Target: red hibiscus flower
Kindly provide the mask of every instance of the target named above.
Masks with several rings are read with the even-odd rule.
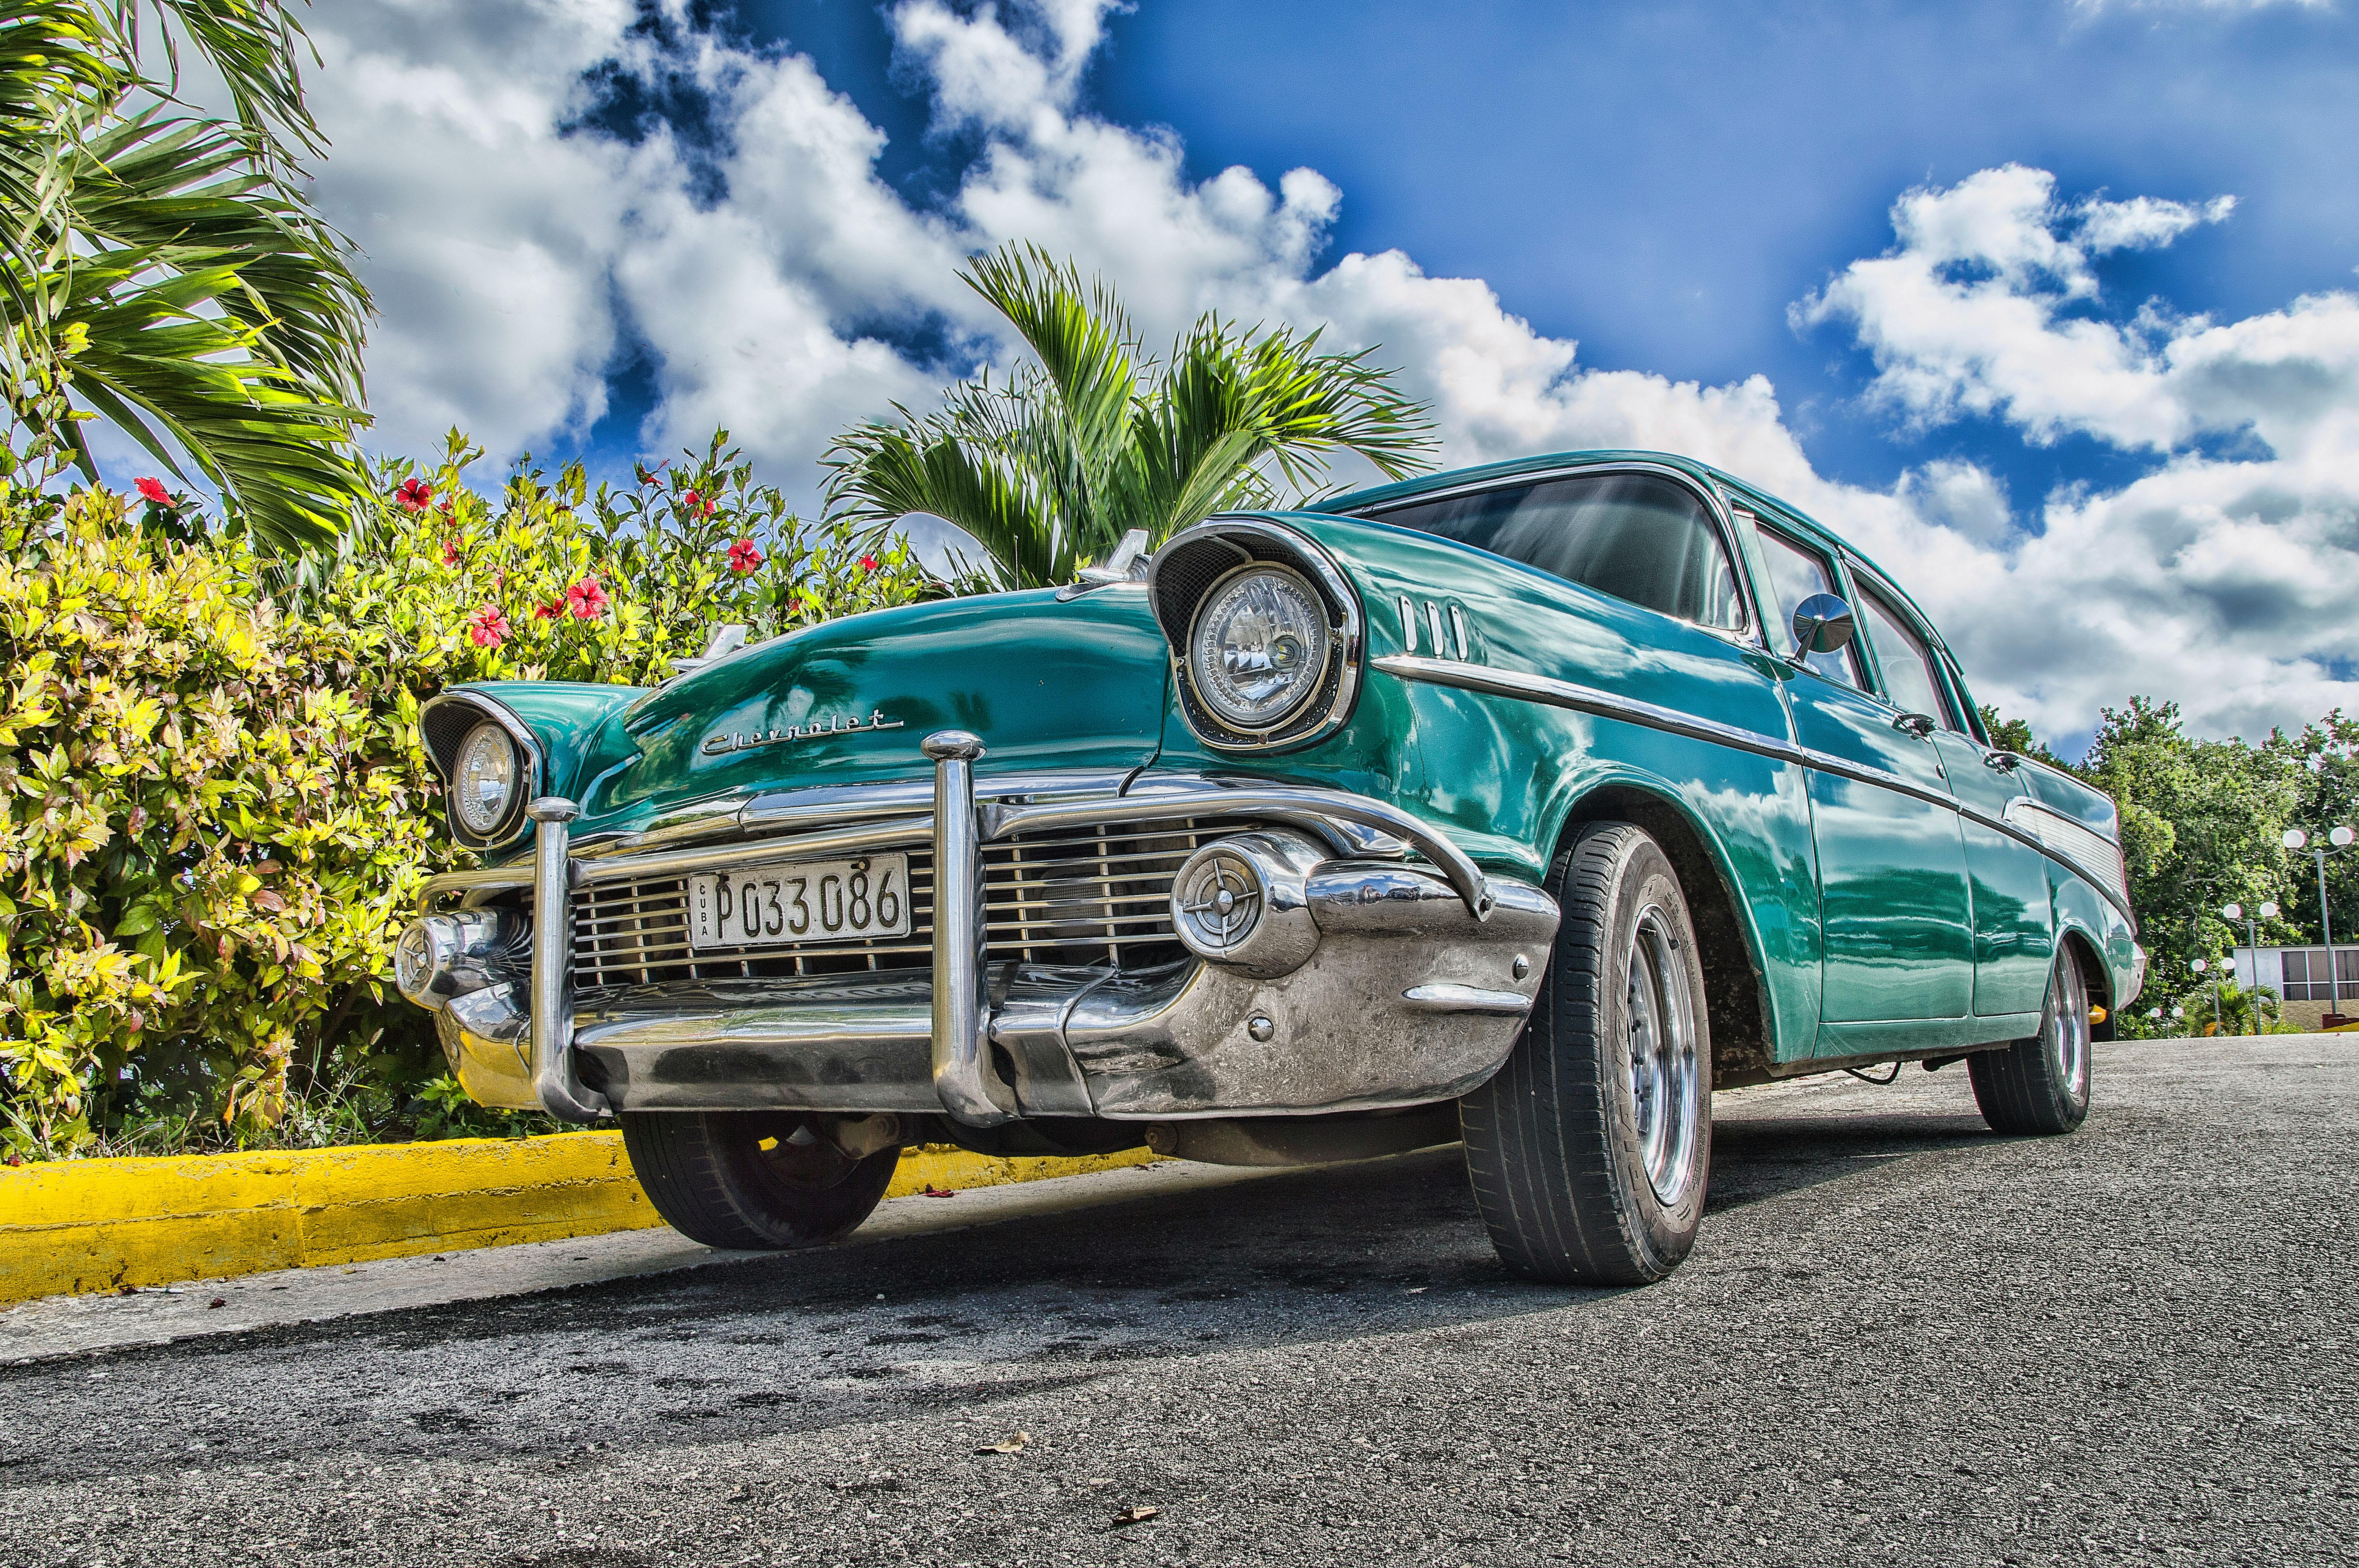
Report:
[[[471,618],[468,629],[470,638],[478,646],[499,647],[511,633],[510,624],[503,611],[494,604],[484,603]]]
[[[566,591],[566,604],[575,618],[584,620],[597,620],[609,609],[610,600],[597,577],[593,574],[569,586]]]
[[[878,562],[873,555],[864,555],[859,560],[859,565],[864,571],[874,573],[878,568]]]
[[[159,481],[153,477],[143,477],[136,481],[137,491],[147,501],[157,505],[168,507],[172,504],[170,496]]]
[[[696,489],[690,489],[684,492],[681,498],[681,505],[690,514],[701,517],[709,517],[714,510],[713,503],[701,495]]]
[[[403,482],[397,490],[396,499],[404,508],[414,513],[424,510],[433,499],[433,486],[421,480],[413,478]]]
[[[533,615],[536,621],[545,621],[559,618],[564,613],[565,606],[562,601],[553,601],[537,606]]]
[[[759,568],[766,558],[759,547],[749,537],[736,541],[728,548],[727,557],[728,566],[734,574],[743,575]]]
[[[640,486],[647,486],[657,484],[657,476],[643,466],[635,465],[635,474]]]
[[[442,563],[447,567],[456,567],[460,562],[462,557],[460,543],[456,538],[445,539],[441,552]]]

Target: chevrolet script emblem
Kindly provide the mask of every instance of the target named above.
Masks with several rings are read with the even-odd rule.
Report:
[[[708,736],[701,746],[706,755],[717,755],[756,748],[839,734],[902,728],[904,721],[886,718],[879,708],[866,718],[831,716],[802,726],[788,726],[764,731]]]

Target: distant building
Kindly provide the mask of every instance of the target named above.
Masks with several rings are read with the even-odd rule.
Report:
[[[2359,947],[2338,945],[2334,950],[2334,978],[2331,982],[2325,946],[2288,946],[2236,947],[2232,954],[2238,984],[2248,989],[2256,984],[2274,989],[2281,1000],[2283,1022],[2305,1029],[2330,1027],[2359,1018]]]

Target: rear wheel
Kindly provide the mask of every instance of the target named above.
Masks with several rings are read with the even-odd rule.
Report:
[[[626,1112],[619,1118],[634,1171],[656,1209],[669,1225],[692,1239],[725,1249],[774,1249],[810,1247],[832,1240],[855,1228],[879,1203],[896,1170],[899,1151],[891,1147],[859,1159],[846,1154],[803,1117],[786,1112]]]
[[[1563,913],[1549,971],[1527,1029],[1500,1073],[1460,1105],[1469,1166],[1479,1210],[1504,1260],[1519,1271],[1551,1281],[1603,1284],[1646,1283],[1667,1276],[1692,1248],[1709,1181],[1711,1054],[1701,965],[1689,909],[1669,857],[1641,827],[1620,822],[1584,826],[1551,866],[1550,889]]]
[[[2093,1063],[2091,1010],[2085,976],[2071,949],[2059,948],[2038,1034],[2001,1050],[1978,1053],[1968,1058],[1970,1076],[1979,1108],[1994,1130],[2013,1134],[2059,1134],[2072,1131],[2085,1119],[2091,1098]]]

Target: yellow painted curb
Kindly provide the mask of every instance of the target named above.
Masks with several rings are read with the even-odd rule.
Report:
[[[587,1131],[516,1140],[459,1140],[294,1152],[58,1162],[0,1169],[0,1306],[36,1297],[592,1235],[661,1225],[630,1170],[620,1133]],[[952,1150],[918,1149],[906,1152],[887,1196],[989,1186],[1150,1162],[1148,1150],[1083,1158],[989,1158]]]

